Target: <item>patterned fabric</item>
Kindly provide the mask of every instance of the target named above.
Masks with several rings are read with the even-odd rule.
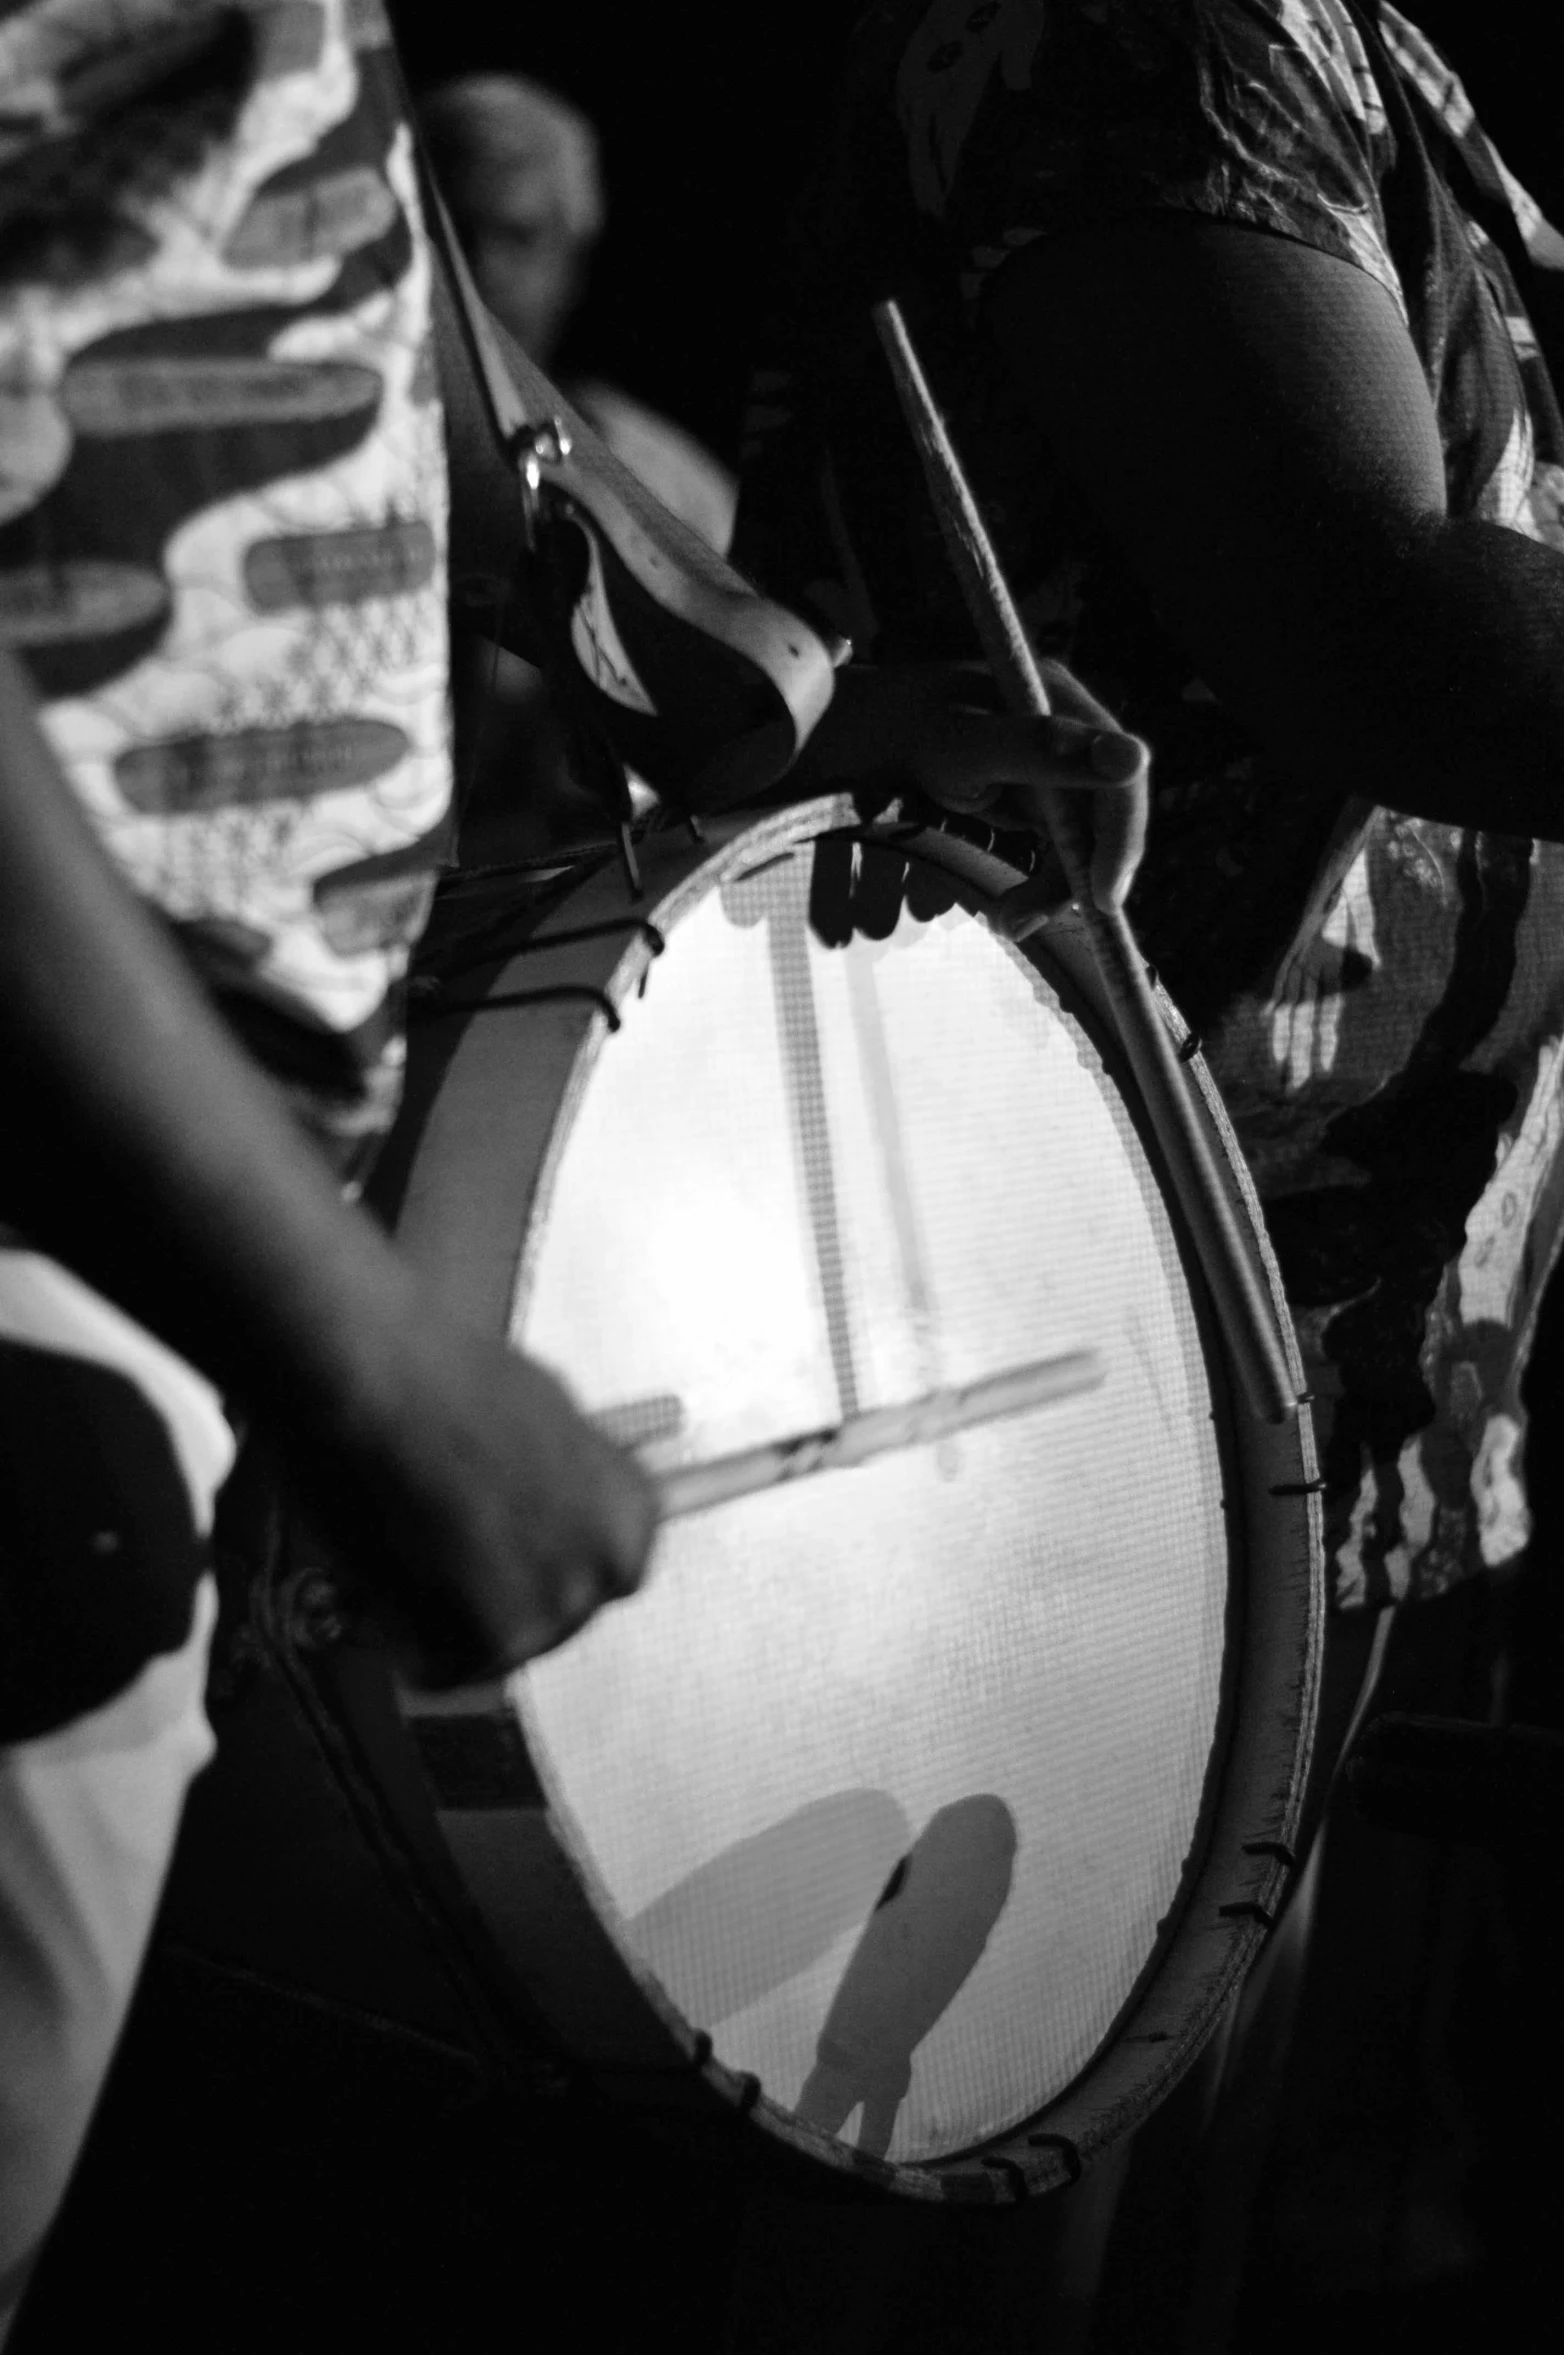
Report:
[[[861,656],[895,661],[968,654],[972,647],[867,313],[875,298],[900,299],[1039,646],[1068,660],[1156,749],[1152,838],[1130,907],[1140,937],[1204,1042],[1265,1200],[1319,1405],[1333,1590],[1346,1606],[1430,1593],[1517,1555],[1527,1539],[1519,1375],[1564,1207],[1560,1073],[1564,1033],[1564,849],[1432,824],[1285,786],[1157,624],[1148,596],[1066,485],[983,330],[982,294],[995,269],[1033,239],[1150,211],[1187,211],[1298,240],[1369,273],[1398,303],[1423,365],[1443,440],[1451,509],[1563,547],[1564,433],[1518,287],[1541,216],[1492,153],[1458,81],[1419,31],[1388,6],[1373,19],[1341,0],[882,0],[860,21],[838,117],[796,220],[785,292],[753,393],[736,556],[778,593],[852,636]]]
[[[429,264],[387,28],[374,0],[27,0],[0,21],[0,635],[30,666],[52,744],[118,865],[163,913],[239,1031],[350,1176],[394,1109],[400,1064],[399,985],[428,906],[450,795],[446,692],[444,452],[429,338]]]

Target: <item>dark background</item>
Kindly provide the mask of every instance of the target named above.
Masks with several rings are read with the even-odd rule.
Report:
[[[566,359],[566,372],[605,374],[692,427],[730,462],[735,455],[748,351],[763,299],[765,262],[857,6],[855,0],[797,0],[784,8],[687,0],[659,8],[577,6],[564,11],[392,0],[391,11],[414,88],[461,71],[515,69],[556,89],[586,112],[601,134],[608,190],[608,224],[583,312]],[[1557,133],[1557,94],[1526,27],[1542,12],[1513,0],[1425,0],[1405,11],[1450,53],[1505,160],[1557,220],[1564,217],[1564,162]]]

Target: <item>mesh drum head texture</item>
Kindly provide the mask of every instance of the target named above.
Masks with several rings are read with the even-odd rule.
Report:
[[[664,1525],[648,1585],[510,1686],[537,1766],[606,1922],[681,2014],[791,2117],[896,2162],[935,2161],[1017,2125],[1069,2084],[1099,2050],[1153,1954],[1195,1838],[1221,1699],[1229,1562],[1211,1384],[1173,1227],[1135,1127],[1087,1029],[1048,977],[961,907],[829,949],[809,930],[809,845],[696,897],[591,1067],[547,1179],[519,1294],[513,1333],[658,1470],[696,1463],[1073,1349],[1098,1350],[1106,1379],[1088,1393]]]

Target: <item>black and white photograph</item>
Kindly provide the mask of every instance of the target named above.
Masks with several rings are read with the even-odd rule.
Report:
[[[1550,2336],[1560,2201],[1564,1616],[1564,153],[1538,12],[1492,0],[804,0],[791,10],[367,0],[0,0],[0,2346],[7,2355],[646,2355],[1469,2355]]]

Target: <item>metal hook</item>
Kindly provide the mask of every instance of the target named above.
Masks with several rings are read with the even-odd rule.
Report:
[[[507,452],[519,469],[523,488],[523,519],[528,549],[534,548],[537,515],[544,468],[557,466],[570,455],[573,444],[569,431],[560,417],[554,415],[529,423],[510,434]]]

